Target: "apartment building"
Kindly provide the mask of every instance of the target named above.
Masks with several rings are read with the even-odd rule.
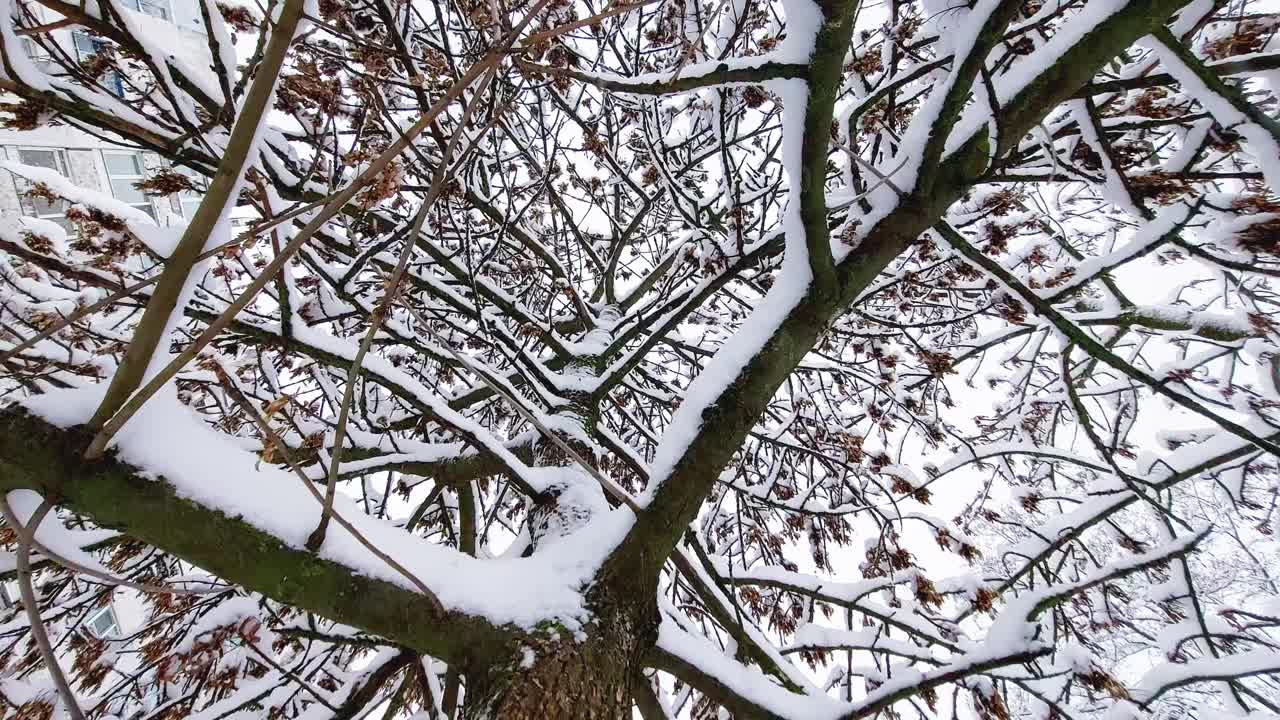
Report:
[[[199,194],[192,192],[164,198],[147,197],[133,186],[164,163],[154,154],[115,144],[65,125],[57,125],[28,131],[0,130],[0,160],[47,168],[56,171],[77,185],[108,194],[144,211],[165,227],[191,217],[200,199]],[[187,59],[199,62],[209,56],[198,0],[121,0],[126,9],[145,30],[172,39],[172,47]],[[0,172],[0,216],[18,215],[43,218],[59,222],[63,216],[64,205],[26,196],[27,182],[10,172]],[[83,62],[97,51],[95,40],[88,34],[73,27],[54,31],[50,37],[71,57]],[[48,61],[40,47],[27,38],[28,54],[40,65]]]
[[[140,594],[133,590],[121,588],[114,591],[108,603],[90,612],[78,626],[83,637],[107,640],[128,637],[142,630],[148,612]],[[40,669],[27,676],[10,676],[0,680],[0,689],[11,702],[14,697],[26,697],[35,689],[48,689],[52,680],[44,669]],[[14,581],[0,583],[0,627],[26,624],[25,613],[15,604],[20,593]],[[150,685],[140,706],[120,720],[137,720],[146,716],[164,700],[164,694],[158,686]],[[125,654],[115,659],[115,669],[125,675],[140,670],[140,658],[130,654]],[[0,569],[12,571],[12,556],[0,558]]]
[[[145,196],[133,185],[164,164],[159,156],[110,142],[64,124],[23,131],[0,129],[0,160],[54,170],[79,186],[105,193],[146,212],[162,227],[190,219],[200,200],[200,194],[193,192],[162,198]],[[121,0],[142,27],[171,39],[187,59],[209,55],[197,0]],[[84,620],[84,631],[98,637],[116,637],[136,631],[145,615],[140,598],[132,590],[116,590],[110,602]],[[11,172],[0,170],[0,218],[17,216],[36,217],[62,222],[65,204],[26,196],[27,182]],[[82,61],[97,51],[93,39],[84,32],[68,28],[53,31],[52,39],[73,58]],[[15,582],[0,582],[0,618],[13,608],[19,595]],[[33,42],[27,40],[28,53],[39,64],[47,61]],[[0,571],[12,570],[12,557],[0,557]]]
[[[120,637],[135,632],[141,627],[146,614],[141,597],[133,590],[121,588],[114,591],[109,603],[90,614],[84,621],[82,627],[85,632],[97,638],[109,638]],[[15,609],[18,603],[19,593],[16,581],[9,581],[0,584],[0,618],[7,611]],[[5,562],[0,561],[0,566],[9,569]]]

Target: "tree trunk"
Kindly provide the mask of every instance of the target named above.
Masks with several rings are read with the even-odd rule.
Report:
[[[593,622],[577,632],[558,626],[543,627],[530,638],[512,648],[510,658],[500,665],[474,670],[469,674],[463,716],[467,720],[542,720],[549,717],[570,720],[629,720],[632,716],[631,684],[636,673],[642,669],[642,658],[657,640],[657,615],[652,590],[646,595],[632,596],[619,603],[593,603]]]
[[[630,720],[632,716],[632,685],[645,655],[657,640],[656,579],[614,569],[604,572],[588,595],[591,622],[578,630],[557,626],[543,626],[512,648],[504,662],[483,668],[469,668],[463,716],[467,720],[541,720],[548,717],[570,720]],[[566,426],[579,425],[581,433],[565,433],[559,436],[579,456],[576,460],[555,443],[544,440],[534,454],[538,466],[560,468],[563,476],[538,498],[528,520],[534,553],[556,542],[574,542],[571,533],[610,507],[597,481],[574,461],[594,462],[596,455],[579,437],[591,436],[599,417],[598,399],[589,392],[565,392],[567,404],[557,409],[557,419]],[[613,305],[600,314],[601,325],[589,333],[585,341],[604,349],[612,338],[612,329],[621,314]],[[565,373],[586,377],[599,376],[604,362],[601,356],[583,355]]]

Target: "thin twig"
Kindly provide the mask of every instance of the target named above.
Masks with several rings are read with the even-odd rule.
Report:
[[[53,506],[49,501],[43,499],[25,526],[20,522],[7,501],[7,495],[0,493],[0,512],[18,537],[16,557],[17,581],[32,635],[55,686],[73,720],[85,720],[84,715],[57,659],[37,606],[37,601],[32,584],[32,575],[30,561],[30,551],[35,531]]]
[[[290,456],[287,445],[234,383],[228,373],[220,365],[214,370],[222,386],[235,403],[251,418],[267,442],[279,449],[286,463],[317,502],[324,503],[324,498],[316,489],[313,483]],[[394,570],[409,580],[437,611],[443,611],[443,606],[435,594],[414,574],[397,561],[378,548],[338,512],[333,511],[330,516],[364,547]]]
[[[449,161],[465,133],[465,127],[473,111],[479,103],[475,101],[468,105],[459,121],[457,129],[445,146],[442,159],[429,190],[418,210],[393,273],[387,281],[383,297],[371,315],[368,328],[348,369],[345,388],[339,409],[332,454],[330,460],[325,499],[319,524],[306,541],[306,547],[314,553],[323,544],[334,499],[350,410],[354,400],[354,391],[363,367],[363,361],[390,310],[405,274],[419,234],[429,212],[442,192],[450,173]],[[487,89],[495,74],[491,71],[482,78],[476,92],[477,97]],[[491,122],[485,129],[493,126]]]

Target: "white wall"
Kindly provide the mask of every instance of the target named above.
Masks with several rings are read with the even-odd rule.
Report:
[[[199,41],[203,43],[204,28],[199,5],[199,0],[170,0],[175,24],[184,30],[190,30],[200,35]]]

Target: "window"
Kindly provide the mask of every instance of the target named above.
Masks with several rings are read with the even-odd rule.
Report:
[[[72,33],[73,43],[77,61],[83,62],[99,53],[104,45],[103,41],[90,35],[86,32],[77,30]],[[118,96],[123,95],[124,86],[120,75],[115,72],[107,72],[100,77],[99,81],[105,89]]]
[[[50,55],[40,44],[29,38],[23,38],[23,48],[33,64],[42,72],[46,74],[52,74],[55,68],[55,64]]]
[[[133,206],[154,218],[156,213],[148,197],[133,185],[145,179],[145,171],[142,154],[135,152],[120,152],[104,151],[103,155],[112,193],[116,198]]]
[[[54,220],[61,222],[66,205],[65,201],[30,196],[26,193],[33,185],[24,178],[14,175],[15,180],[24,215]],[[20,148],[18,152],[19,162],[26,165],[50,169],[65,177],[68,175],[66,158],[64,150],[54,149]]]
[[[167,20],[171,20],[171,14],[167,0],[125,0],[125,6],[151,16]]]
[[[72,37],[77,59],[82,61],[97,54],[100,47],[100,42],[84,31],[74,31]]]
[[[173,170],[187,176],[194,189],[180,192],[177,197],[180,203],[182,216],[188,221],[192,220],[207,189],[208,182],[205,176],[187,168],[174,166]]]
[[[99,639],[120,637],[121,632],[113,608],[109,605],[88,618],[85,626],[94,637]]]

